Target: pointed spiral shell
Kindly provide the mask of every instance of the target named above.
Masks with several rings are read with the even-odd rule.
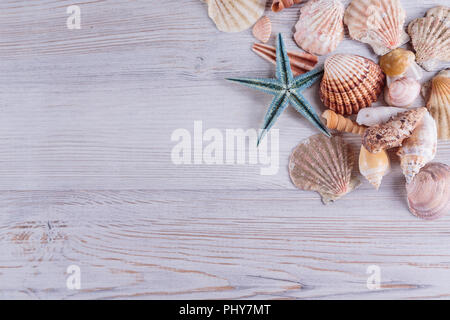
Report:
[[[331,110],[326,110],[321,116],[327,120],[326,125],[329,129],[361,135],[363,134],[366,129],[366,127],[358,125],[350,119],[346,118],[341,115],[337,114]]]

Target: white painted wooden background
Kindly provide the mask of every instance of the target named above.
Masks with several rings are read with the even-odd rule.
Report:
[[[197,0],[171,1],[141,0],[29,1],[7,0],[0,3],[0,298],[51,299],[86,299],[119,298],[157,299],[252,298],[270,299],[321,298],[327,299],[450,298],[450,215],[433,222],[421,221],[410,214],[405,203],[404,180],[393,155],[393,170],[377,192],[366,182],[356,191],[330,206],[323,206],[316,193],[299,191],[291,184],[287,170],[288,156],[299,141],[315,133],[315,129],[292,109],[286,111],[275,125],[280,131],[280,170],[276,176],[260,176],[258,165],[174,165],[171,161],[171,133],[179,127],[193,131],[194,120],[202,120],[204,129],[258,128],[271,100],[270,96],[224,81],[229,76],[274,76],[274,67],[250,51],[253,40],[250,30],[237,34],[220,33],[207,16],[205,4]],[[292,36],[293,27],[299,15],[299,5],[274,15],[267,4],[267,13],[273,22],[274,33],[283,32],[289,49],[296,49]],[[437,4],[450,5],[450,0],[402,0],[410,21]],[[345,39],[336,52],[352,52],[376,59],[368,45]],[[66,8],[74,3],[81,6],[82,30],[68,30]],[[375,291],[368,290],[366,268],[374,264],[381,268],[382,288]],[[74,264],[81,267],[81,290],[68,290],[66,268]],[[450,143],[440,142],[436,160],[449,164]],[[319,112],[323,109],[315,85],[306,93]],[[345,139],[358,149],[359,139],[346,134]]]

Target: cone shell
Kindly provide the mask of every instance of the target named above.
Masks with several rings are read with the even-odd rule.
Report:
[[[326,124],[327,128],[338,131],[362,135],[366,129],[366,127],[358,125],[350,119],[346,118],[341,115],[337,114],[331,110],[326,110],[321,116],[326,119]]]
[[[267,43],[270,38],[272,30],[271,20],[266,16],[263,16],[254,26],[252,32],[255,38],[264,43]]]
[[[402,170],[408,184],[420,170],[423,167],[435,157],[437,145],[437,133],[436,124],[434,120],[428,112],[426,112],[418,126],[415,128],[410,137],[403,141],[402,145],[396,154],[400,157]]]
[[[314,55],[307,53],[295,51],[287,51],[289,58],[293,75],[296,76],[303,74],[314,69],[318,62],[318,57]],[[252,48],[253,51],[261,57],[275,65],[276,65],[276,49],[275,47],[258,43],[255,43]]]
[[[360,125],[369,126],[373,126],[378,124],[382,124],[388,121],[392,117],[396,115],[405,111],[405,109],[393,107],[375,107],[371,108],[368,108],[360,110],[357,117],[356,122]]]
[[[430,220],[438,218],[450,211],[450,166],[440,163],[430,163],[421,169],[421,170],[410,183],[406,185],[408,205],[411,213],[420,218]]]
[[[353,154],[348,146],[341,137],[336,137],[328,138],[321,134],[313,136],[299,144],[294,150],[290,158],[289,169],[290,176],[294,185],[303,190],[309,190],[316,191],[321,195],[323,203],[327,204],[340,198],[354,189],[361,184],[358,179],[352,177],[352,171],[354,163]]]
[[[397,107],[407,107],[411,105],[417,98],[420,94],[421,86],[419,82],[411,78],[403,77],[398,79],[393,82],[386,88],[385,93],[385,100],[389,105]]]
[[[354,114],[358,113],[360,109],[368,107],[378,99],[378,95],[381,93],[384,83],[384,75],[380,67],[372,61],[366,58],[359,56],[347,54],[338,54],[330,57],[325,61],[325,72],[320,87],[320,97],[325,106],[339,114]]]
[[[408,27],[408,32],[412,39],[412,43],[416,53],[416,60],[422,67],[428,71],[434,71],[440,67],[441,62],[450,62],[450,32],[449,28],[450,22],[450,8],[446,7],[437,7],[428,11],[426,17],[413,20]]]
[[[433,118],[435,119],[438,129],[438,139],[450,140],[450,70],[444,70],[437,75],[431,82],[431,89],[430,94],[427,105],[426,105]]]
[[[378,190],[381,183],[382,179],[388,172],[390,167],[390,163],[389,158],[386,151],[384,150],[376,154],[371,153],[364,148],[362,145],[361,148],[359,158],[359,169],[361,174]]]
[[[304,0],[273,0],[272,6],[271,7],[273,12],[278,12],[283,10],[283,9],[291,7],[292,5],[301,3]]]
[[[266,0],[208,0],[204,1],[208,4],[208,15],[213,20],[220,31],[227,32],[239,32],[249,28],[264,14]]]
[[[405,11],[401,5],[400,0],[353,0],[350,4],[345,13],[344,22],[348,27],[351,38],[371,45],[376,54],[383,55],[394,49],[408,42],[409,38],[404,29],[404,24],[406,16]]]
[[[404,139],[408,138],[419,124],[424,116],[427,112],[426,108],[417,108],[400,113],[393,117],[385,123],[372,126],[367,129],[363,137],[363,145],[370,153],[377,153],[381,151],[400,146]]]
[[[344,34],[344,30],[343,19],[345,8],[340,0],[311,0],[302,7],[300,18],[296,25],[296,31],[294,38],[299,47],[308,52],[319,55],[324,55],[334,51],[339,44],[343,40]]]

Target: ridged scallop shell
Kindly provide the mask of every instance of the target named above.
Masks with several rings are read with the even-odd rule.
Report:
[[[350,119],[338,114],[331,110],[327,110],[323,112],[322,117],[326,119],[326,124],[327,128],[338,131],[362,135],[366,129],[366,127],[358,125]]]
[[[291,7],[294,4],[298,4],[302,2],[304,0],[273,0],[272,6],[271,7],[273,12],[278,12],[283,10],[283,9]]]
[[[208,15],[213,20],[220,31],[227,32],[239,32],[249,28],[263,15],[265,8],[266,0],[204,0],[208,5]]]
[[[406,77],[404,77],[396,80],[386,87],[385,94],[385,100],[389,105],[397,107],[407,107],[411,105],[417,98],[420,95],[421,87],[420,83],[414,79]]]
[[[437,147],[437,133],[436,124],[434,120],[428,112],[426,112],[418,126],[415,128],[410,137],[403,141],[402,145],[396,154],[400,157],[402,170],[408,184],[425,164],[433,160],[435,156]]]
[[[448,165],[440,163],[430,163],[423,167],[420,171],[410,183],[406,185],[408,205],[411,213],[420,218],[430,220],[438,218],[445,214],[450,212],[450,168]]]
[[[376,154],[371,153],[364,148],[364,146],[361,146],[360,154],[359,159],[359,169],[361,174],[378,190],[381,184],[382,179],[388,172],[390,168],[390,161],[387,152],[384,150]]]
[[[408,32],[412,39],[412,44],[416,52],[416,60],[422,67],[428,71],[434,71],[440,67],[441,62],[450,62],[450,32],[449,28],[450,22],[450,8],[446,7],[437,7],[428,11],[426,17],[413,20],[408,27]]]
[[[376,54],[383,55],[394,49],[408,42],[409,38],[404,30],[404,26],[406,15],[404,10],[399,0],[353,0],[345,12],[344,22],[348,27],[351,38],[371,45]]]
[[[382,92],[385,77],[380,67],[372,61],[366,58],[359,56],[347,54],[338,54],[330,57],[325,61],[324,75],[320,87],[320,97],[325,106],[334,111],[340,114],[351,114],[358,113],[360,109],[368,107],[378,99],[378,95]]]
[[[430,94],[427,105],[426,105],[429,111],[436,122],[438,130],[438,139],[450,140],[450,70],[444,70],[437,75],[431,82],[431,89]]]
[[[261,19],[257,21],[253,28],[252,32],[255,38],[259,40],[264,43],[267,43],[270,38],[272,30],[272,26],[271,21],[267,16],[265,16],[261,18]]]
[[[392,117],[400,113],[405,112],[405,109],[393,107],[374,107],[372,108],[368,108],[360,110],[357,116],[356,122],[360,125],[373,126],[378,124],[382,124],[388,121]]]
[[[345,8],[340,0],[311,0],[302,7],[300,18],[296,25],[296,31],[294,38],[299,47],[308,52],[319,55],[324,55],[334,51],[339,44],[343,40],[344,34],[344,30],[343,19]]]
[[[313,136],[299,144],[294,150],[290,158],[289,171],[291,179],[295,186],[303,190],[309,190],[316,191],[321,195],[323,203],[327,204],[340,198],[353,190],[361,184],[357,178],[352,177],[352,171],[354,164],[354,158],[350,148],[341,137],[336,137],[328,138],[321,134]]]

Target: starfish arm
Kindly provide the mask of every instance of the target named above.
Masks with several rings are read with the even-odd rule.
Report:
[[[227,78],[226,80],[238,83],[257,90],[274,95],[276,95],[283,89],[280,82],[276,79],[271,79],[251,78]]]
[[[292,93],[289,98],[289,101],[293,107],[315,126],[324,134],[329,137],[331,137],[330,133],[326,127],[322,122],[312,107],[304,97],[300,94],[296,93]]]
[[[276,60],[277,64],[276,69],[276,77],[286,86],[290,85],[293,81],[293,76],[291,68],[290,62],[283,39],[281,33],[277,36],[277,51],[276,49],[277,55]]]
[[[312,86],[315,82],[319,80],[323,74],[323,69],[317,68],[315,69],[310,71],[302,75],[295,77],[293,81],[292,88],[295,90],[303,90]]]
[[[260,135],[259,134],[257,145],[259,145],[260,141],[264,138],[265,134],[269,131],[276,121],[280,115],[289,104],[289,99],[286,94],[282,93],[274,98],[265,116],[264,121]]]

